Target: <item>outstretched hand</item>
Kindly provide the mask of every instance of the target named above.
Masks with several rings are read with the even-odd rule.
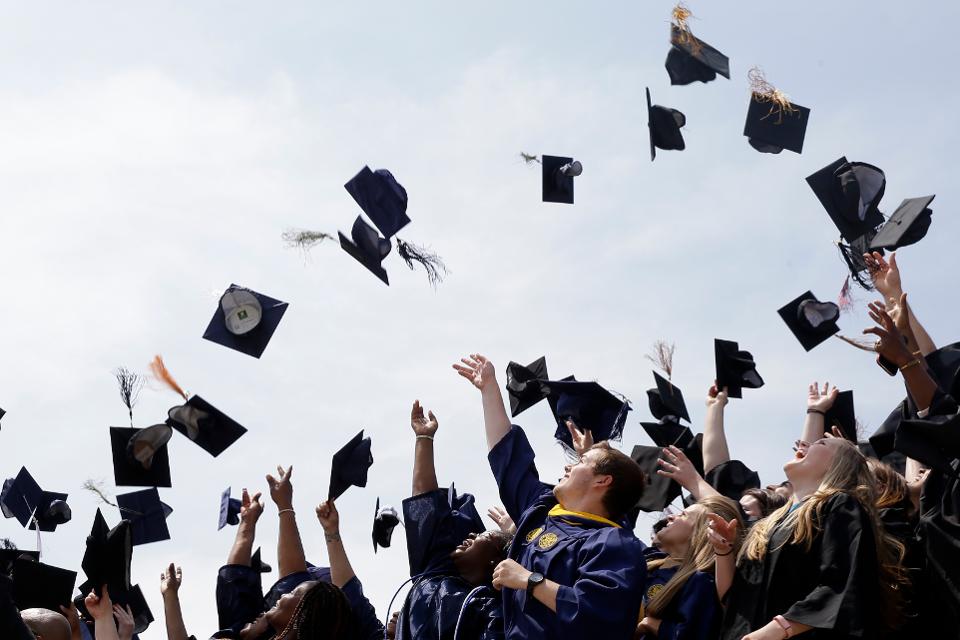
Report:
[[[426,418],[424,415],[424,410],[419,401],[417,399],[413,404],[411,412],[411,426],[414,432],[418,436],[434,436],[438,429],[438,421],[432,411],[428,411]]]
[[[913,355],[907,347],[903,336],[893,320],[881,304],[874,302],[868,305],[868,312],[871,318],[877,325],[864,330],[863,334],[873,334],[879,338],[874,347],[875,351],[881,356],[900,367],[908,363],[913,359]]]
[[[489,518],[495,522],[500,529],[502,531],[508,535],[512,536],[516,534],[517,528],[513,520],[503,508],[498,506],[488,508],[487,514]]]
[[[456,363],[451,366],[462,376],[471,382],[474,386],[482,391],[490,385],[495,383],[495,372],[493,364],[482,354],[471,354],[466,358],[461,358],[461,364]]]
[[[263,513],[264,505],[261,499],[261,493],[257,492],[251,497],[245,487],[242,491],[240,517],[241,521],[246,523],[255,524]]]
[[[721,391],[715,383],[709,389],[705,404],[707,408],[715,407],[720,408],[724,407],[728,402],[728,388],[724,387]]]
[[[716,555],[724,556],[729,555],[732,551],[736,542],[738,534],[738,522],[736,518],[726,521],[717,514],[708,513],[708,539],[712,546]]]
[[[135,627],[135,621],[129,605],[122,607],[117,604],[113,604],[113,611],[116,621],[119,640],[131,640]]]
[[[334,534],[339,532],[339,515],[336,507],[334,501],[328,500],[319,504],[316,508],[316,515],[323,529],[326,534]]]
[[[175,564],[171,562],[161,575],[161,595],[165,597],[168,595],[177,595],[182,582],[182,571],[180,567],[175,567]]]
[[[594,445],[592,433],[590,429],[586,429],[581,433],[572,419],[566,419],[565,424],[571,437],[573,447],[579,457],[581,456]]]
[[[878,252],[864,254],[863,256],[871,277],[874,286],[884,297],[886,301],[896,302],[902,294],[902,285],[895,252],[891,254],[889,262]]]
[[[269,474],[266,477],[272,499],[279,509],[292,509],[292,504],[293,488],[291,483],[292,469],[292,464],[285,472],[282,467],[278,465],[277,470],[279,478],[275,478]]]
[[[84,603],[92,618],[96,621],[109,620],[112,625],[113,621],[113,607],[106,583],[101,588],[101,595],[97,596],[94,589],[85,598]]]
[[[817,411],[826,412],[833,406],[839,394],[839,389],[835,386],[831,387],[830,383],[826,381],[821,389],[816,381],[808,386],[808,392],[807,405],[808,409]]]
[[[680,448],[672,445],[662,450],[658,463],[657,475],[669,477],[674,480],[691,493],[696,486],[700,477],[693,464]]]

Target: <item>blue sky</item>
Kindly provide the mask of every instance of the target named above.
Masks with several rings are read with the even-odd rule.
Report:
[[[833,340],[806,355],[774,311],[809,288],[822,299],[835,298],[845,274],[832,242],[837,234],[803,178],[842,155],[883,167],[889,180],[882,210],[889,212],[904,198],[936,193],[932,231],[922,243],[899,256],[915,309],[939,344],[954,340],[954,304],[943,278],[957,232],[952,150],[957,142],[957,89],[944,73],[953,60],[957,7],[931,2],[694,3],[693,32],[731,57],[732,80],[671,88],[665,71],[670,3],[367,3],[363,6],[318,6],[314,3],[22,3],[0,7],[0,260],[7,303],[2,340],[0,475],[11,478],[25,463],[44,488],[70,492],[75,520],[43,540],[46,561],[77,568],[96,502],[79,487],[88,478],[112,479],[107,427],[127,424],[110,371],[121,365],[141,370],[159,352],[179,381],[247,426],[250,432],[216,461],[178,436],[170,446],[174,487],[161,495],[175,510],[169,521],[174,540],[136,548],[133,570],[159,620],[143,638],[164,637],[157,576],[170,559],[184,566],[184,609],[190,631],[200,637],[215,629],[214,582],[235,530],[215,530],[219,492],[227,486],[264,487],[263,476],[278,464],[293,464],[298,518],[310,560],[326,561],[312,507],[326,493],[330,455],[362,427],[373,437],[375,462],[367,489],[351,489],[339,503],[350,556],[380,614],[406,570],[402,530],[392,548],[372,554],[368,528],[376,498],[397,505],[408,494],[413,445],[408,408],[417,397],[441,418],[437,447],[441,484],[452,480],[486,506],[498,500],[484,457],[479,397],[448,366],[466,352],[484,351],[498,367],[546,355],[552,375],[594,379],[629,396],[634,404],[622,446],[648,442],[637,422],[647,419],[644,390],[653,383],[644,355],[657,338],[677,343],[676,373],[697,426],[713,371],[712,339],[734,339],[753,352],[767,385],[727,407],[732,452],[775,482],[801,424],[807,382],[826,379],[856,391],[858,417],[871,429],[903,396],[899,382],[882,374],[867,356]],[[359,210],[341,185],[364,165],[389,168],[410,193],[408,239],[433,246],[453,272],[436,292],[392,255],[385,261],[393,283],[388,289],[333,245],[319,246],[308,257],[283,247],[279,234],[291,227],[347,231]],[[233,281],[291,303],[273,341],[260,362],[200,339],[222,290]],[[748,97],[746,72],[753,65],[812,114],[803,154],[758,155],[741,135]],[[575,155],[584,165],[573,208],[539,202],[540,173],[521,162],[519,152]],[[644,96],[648,85],[656,102],[687,113],[686,149],[649,160]],[[521,415],[539,455],[544,478],[557,477],[562,461],[544,405]],[[155,384],[143,393],[134,418],[139,427],[158,422],[178,398]],[[275,564],[276,515],[270,508],[260,523],[266,560]],[[861,291],[858,311],[841,319],[846,334],[869,325],[863,306],[872,296]],[[32,536],[5,519],[0,533],[32,549]]]

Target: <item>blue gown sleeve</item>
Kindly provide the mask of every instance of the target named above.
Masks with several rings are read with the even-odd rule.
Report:
[[[355,637],[359,640],[375,640],[384,636],[384,626],[377,617],[375,609],[364,594],[360,580],[355,576],[350,580],[341,589],[349,603],[358,623],[357,633]]]
[[[678,600],[676,608],[670,607],[669,619],[662,620],[657,638],[661,640],[711,640],[718,637],[721,610],[718,599],[714,579],[710,574],[698,571],[691,575],[681,591],[675,596]]]
[[[219,629],[233,629],[237,631],[247,623],[252,621],[265,610],[261,581],[261,574],[250,566],[242,565],[225,565],[218,571],[216,590],[216,599]]]
[[[424,573],[442,570],[451,566],[449,555],[470,533],[481,533],[486,529],[474,503],[474,497],[470,494],[462,494],[453,498],[453,505],[449,501],[448,489],[438,489],[403,500],[402,506],[411,576],[416,576]]]
[[[646,567],[642,560],[643,545],[631,535],[627,536],[622,529],[610,529],[608,535],[599,537],[583,547],[576,558],[571,558],[579,567],[579,577],[573,585],[559,587],[557,598],[557,614],[561,627],[567,631],[565,638],[631,638],[637,623],[646,581]]]
[[[523,430],[518,425],[512,425],[510,431],[488,452],[488,460],[499,488],[500,497],[508,513],[514,521],[519,523],[521,515],[543,494],[551,491],[551,487],[539,481],[539,477],[534,461],[535,455]]]

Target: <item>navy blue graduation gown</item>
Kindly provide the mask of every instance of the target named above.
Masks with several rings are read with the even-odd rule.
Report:
[[[560,585],[557,597],[557,611],[553,612],[522,589],[503,589],[503,602],[507,637],[513,639],[537,639],[580,640],[584,638],[632,639],[637,624],[646,581],[646,567],[643,561],[644,544],[628,529],[594,518],[567,513],[548,515],[558,503],[549,486],[540,482],[534,462],[535,455],[522,429],[514,424],[509,433],[489,452],[488,457],[505,508],[517,524],[518,530],[508,556],[529,570],[542,573],[546,578]]]
[[[682,588],[673,598],[661,615],[661,624],[657,636],[643,636],[644,640],[651,640],[655,637],[661,640],[714,640],[718,635],[722,612],[717,595],[715,580],[711,574],[697,571],[690,576]],[[660,567],[648,573],[647,587],[643,601],[645,611],[653,598],[675,574],[678,567],[674,566],[668,568]]]
[[[397,640],[453,640],[459,619],[460,629],[459,639],[497,640],[504,637],[501,598],[491,587],[485,587],[471,596],[465,610],[463,604],[474,587],[460,577],[449,555],[471,533],[481,533],[486,529],[474,505],[474,496],[467,494],[457,496],[446,489],[439,489],[405,499],[402,504],[410,565],[410,576],[417,577],[405,600],[397,627]]]

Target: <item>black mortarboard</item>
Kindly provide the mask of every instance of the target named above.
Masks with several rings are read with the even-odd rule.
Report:
[[[248,430],[196,394],[184,404],[170,409],[166,423],[187,437],[214,457],[218,456],[244,434]]]
[[[939,472],[957,477],[957,472],[952,463],[960,457],[960,414],[934,416],[922,419],[908,419],[901,422],[895,436],[895,448],[910,458],[917,460]]]
[[[406,215],[407,201],[407,193],[388,170],[382,168],[372,172],[367,165],[350,180],[344,186],[367,216],[381,232],[388,240],[411,221]]]
[[[675,109],[652,104],[649,88],[647,88],[646,93],[650,142],[651,161],[655,160],[657,147],[664,150],[685,150],[685,143],[680,129],[686,124],[685,114]]]
[[[875,166],[859,162],[849,162],[844,156],[807,177],[806,181],[817,197],[844,239],[851,243],[871,232],[885,221],[877,206],[884,194],[886,181],[884,172]]]
[[[369,467],[373,464],[373,457],[371,451],[371,438],[363,438],[363,429],[356,435],[347,444],[334,454],[331,466],[331,475],[328,496],[328,500],[336,500],[351,486],[365,487],[367,482],[367,475]]]
[[[122,518],[130,522],[132,546],[167,540],[171,538],[165,519],[173,512],[171,508],[160,500],[159,493],[156,487],[115,496]]]
[[[748,137],[750,145],[762,153],[779,153],[785,149],[801,154],[810,113],[810,108],[791,103],[792,110],[780,107],[769,101],[758,100],[758,94],[752,94],[744,129],[743,135]]]
[[[750,469],[740,460],[727,460],[714,467],[704,476],[707,483],[721,494],[733,500],[738,501],[746,490],[761,487],[758,473]]]
[[[857,425],[855,413],[853,390],[839,392],[838,395],[831,408],[826,411],[824,416],[825,432],[829,432],[833,426],[837,426],[841,431],[846,439],[856,444],[858,443]]]
[[[565,157],[542,155],[541,159],[542,171],[542,201],[547,202],[574,204],[574,178],[582,174],[582,164],[571,157]]]
[[[7,480],[4,484],[0,499],[5,517],[16,517],[21,525],[32,530],[38,529],[47,532],[55,531],[58,526],[70,521],[72,514],[66,502],[69,494],[43,491],[25,467],[22,467],[16,478]]]
[[[234,526],[238,524],[242,504],[240,500],[231,497],[231,487],[228,488],[222,492],[220,502],[218,526],[218,531],[228,525]]]
[[[4,409],[0,408],[0,419],[1,419],[5,416],[6,412]]]
[[[134,619],[134,633],[139,634],[144,632],[154,620],[154,618],[139,585],[134,585],[127,591],[114,596],[111,592],[111,597],[114,603],[124,607],[129,607]]]
[[[260,573],[269,573],[273,570],[271,566],[263,561],[261,557],[261,549],[258,547],[251,557],[251,562],[250,566],[255,570],[256,570]]]
[[[7,548],[0,545],[0,575],[8,575],[12,572],[12,568],[15,561],[20,558],[36,562],[39,562],[39,551],[34,551],[22,550],[15,547]]]
[[[687,85],[697,81],[705,83],[714,80],[718,74],[730,79],[729,58],[708,44],[697,38],[687,30],[682,30],[671,24],[671,47],[665,63],[672,85]]]
[[[672,445],[681,449],[702,476],[704,472],[702,448],[702,436],[693,434],[690,428],[681,424],[676,416],[668,415],[656,423],[640,422],[643,429],[658,447],[665,448]]]
[[[18,609],[43,608],[58,612],[60,605],[69,606],[77,576],[76,572],[48,565],[26,558],[19,558],[13,564],[14,600]]]
[[[378,547],[390,548],[391,540],[394,529],[399,523],[399,518],[395,508],[386,505],[381,509],[379,496],[376,503],[375,515],[373,523],[372,536],[374,549],[376,553]]]
[[[545,357],[541,357],[528,365],[524,366],[512,361],[506,367],[506,388],[509,398],[511,410],[511,416],[515,417],[527,409],[538,403],[547,396],[540,382],[548,379]]]
[[[906,199],[901,203],[872,239],[869,246],[873,250],[892,250],[918,242],[925,236],[931,224],[932,211],[929,206],[935,196],[925,196],[925,197]]]
[[[629,402],[614,395],[596,382],[581,382],[572,381],[546,381],[541,383],[546,393],[556,401],[552,407],[557,424],[555,438],[563,443],[568,449],[573,449],[573,444],[565,422],[569,417],[581,431],[590,429],[595,442],[607,440],[620,440],[627,415],[630,410]]]
[[[353,225],[351,233],[352,242],[342,232],[338,232],[341,248],[354,258],[386,284],[389,285],[388,275],[381,264],[383,259],[388,255],[391,249],[391,243],[389,239],[381,238],[375,229],[367,224],[359,215]]]
[[[172,428],[166,424],[159,424],[142,429],[119,427],[110,427],[110,433],[115,481],[116,486],[138,486],[171,487],[171,477],[167,444],[172,434]]]
[[[232,283],[222,296],[215,312],[203,335],[205,339],[257,358],[261,356],[272,337],[289,304]]]
[[[130,522],[122,519],[113,529],[109,528],[99,508],[98,507],[91,532],[86,541],[86,549],[81,565],[87,578],[87,583],[99,593],[100,586],[107,584],[111,594],[123,593],[130,589],[130,574],[132,554],[132,540]]]
[[[659,468],[658,460],[661,456],[662,450],[658,447],[635,445],[631,453],[631,457],[640,467],[646,476],[647,484],[636,506],[640,511],[651,512],[661,511],[681,495],[681,486],[675,481],[656,472]]]
[[[809,351],[840,331],[836,323],[840,313],[839,306],[832,302],[819,302],[812,292],[808,291],[778,310],[778,313],[805,350]]]
[[[737,342],[719,339],[715,339],[716,385],[720,389],[727,388],[729,398],[742,398],[742,388],[759,388],[763,386],[764,382],[757,371],[753,356],[749,352],[740,350]]]
[[[654,371],[653,374],[658,388],[647,390],[649,408],[652,415],[659,421],[669,414],[690,422],[690,418],[680,389],[671,382]]]

